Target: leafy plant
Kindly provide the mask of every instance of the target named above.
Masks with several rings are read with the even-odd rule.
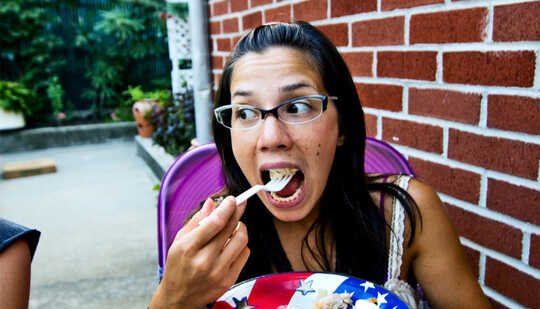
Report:
[[[46,94],[47,82],[65,63],[65,59],[56,56],[57,51],[62,47],[64,43],[61,37],[55,34],[54,30],[61,21],[59,17],[50,10],[44,8],[50,3],[37,0],[4,0],[0,6],[0,46],[2,46],[0,53],[1,79],[19,82],[19,86],[31,90],[35,95],[33,99],[26,102],[23,109],[27,120],[30,124],[46,117],[44,110],[48,103]],[[28,96],[25,91],[21,91],[19,95]],[[14,85],[9,86],[3,85],[8,88]]]
[[[85,75],[91,85],[83,94],[84,98],[90,99],[97,118],[102,116],[104,108],[108,106],[119,106],[120,110],[115,112],[117,118],[129,117],[121,98],[121,89],[127,84],[134,81],[139,82],[144,81],[145,76],[152,75],[141,70],[140,63],[166,55],[166,27],[164,22],[159,20],[158,11],[165,9],[165,2],[157,0],[120,0],[115,2],[125,7],[114,7],[109,10],[101,12],[99,21],[90,29],[79,29],[75,39],[76,45],[81,49],[86,51],[85,63],[86,71]],[[149,35],[148,29],[155,29],[153,35]],[[145,83],[152,84],[153,80]]]
[[[26,117],[31,116],[33,111],[31,106],[36,99],[33,91],[25,87],[21,84],[17,82],[5,81],[0,81],[0,107],[5,110],[18,113],[22,113]]]
[[[51,103],[52,108],[54,116],[58,118],[58,117],[63,111],[64,106],[62,98],[64,94],[64,91],[61,85],[58,81],[58,77],[54,75],[49,81],[47,89],[47,95]]]
[[[186,21],[189,15],[189,7],[187,3],[177,2],[179,3],[173,3],[167,2],[167,10],[174,16],[182,19]]]
[[[188,149],[191,145],[191,141],[195,136],[194,113],[194,100],[192,87],[187,86],[184,82],[184,87],[183,91],[174,94],[173,98],[162,103],[161,109],[153,108],[150,119],[155,128],[152,138],[154,143],[163,147],[165,151],[176,157]]]
[[[166,90],[160,90],[162,89],[147,92],[143,91],[140,86],[133,87],[129,86],[127,90],[122,93],[126,98],[119,107],[115,111],[117,117],[126,120],[133,120],[133,117],[130,111],[131,119],[123,118],[123,113],[127,110],[131,110],[132,105],[137,101],[146,100],[154,100],[160,102],[156,108],[160,108],[166,104],[166,102],[170,100],[171,96],[170,92]],[[152,112],[150,112],[144,115],[147,120],[149,120]]]

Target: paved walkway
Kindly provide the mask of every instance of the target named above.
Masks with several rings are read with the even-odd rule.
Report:
[[[50,174],[5,180],[0,178],[0,216],[27,226],[36,227],[42,234],[32,265],[30,308],[146,308],[157,283],[156,214],[157,193],[151,188],[159,182],[140,158],[136,156],[135,142],[114,141],[103,144],[76,146],[18,153],[0,154],[0,166],[8,162],[22,161],[40,158],[52,158],[56,163],[58,172]]]

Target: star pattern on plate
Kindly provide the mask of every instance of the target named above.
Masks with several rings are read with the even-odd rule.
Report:
[[[240,300],[237,299],[233,297],[233,300],[235,304],[235,309],[252,309],[257,307],[258,306],[254,306],[248,305],[247,301],[248,301],[247,297],[245,297]]]
[[[366,281],[362,284],[360,284],[364,289],[364,293],[368,291],[367,290],[371,288],[375,288],[374,284],[370,282]]]
[[[388,294],[389,293],[381,294],[378,292],[377,293],[377,303],[379,307],[382,304],[387,303],[386,299],[385,299]]]
[[[301,279],[299,281],[299,286],[294,290],[300,292],[304,295],[304,296],[311,292],[317,292],[312,288],[313,280],[306,281]]]

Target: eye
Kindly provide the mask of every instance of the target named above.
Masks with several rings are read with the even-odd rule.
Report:
[[[236,110],[235,114],[235,118],[239,120],[252,120],[257,118],[257,113],[255,110],[248,108],[240,108]]]
[[[295,101],[290,103],[285,106],[285,112],[288,114],[297,114],[306,113],[310,112],[313,108],[312,109],[312,104],[308,101]]]

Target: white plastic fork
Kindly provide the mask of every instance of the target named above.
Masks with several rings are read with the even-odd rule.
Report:
[[[273,192],[281,191],[289,182],[292,178],[294,174],[290,175],[284,176],[280,178],[271,179],[267,184],[263,185],[259,184],[260,185],[255,185],[241,194],[236,197],[236,201],[237,205],[241,204],[255,194],[262,190]]]
[[[267,184],[263,185],[259,184],[260,185],[255,185],[241,194],[235,198],[237,205],[242,203],[261,190],[269,191],[272,192],[276,192],[282,190],[288,183],[292,178],[295,174],[291,175],[285,176],[279,178],[271,179]],[[199,226],[205,223],[208,218],[209,217],[205,217],[199,222]]]

